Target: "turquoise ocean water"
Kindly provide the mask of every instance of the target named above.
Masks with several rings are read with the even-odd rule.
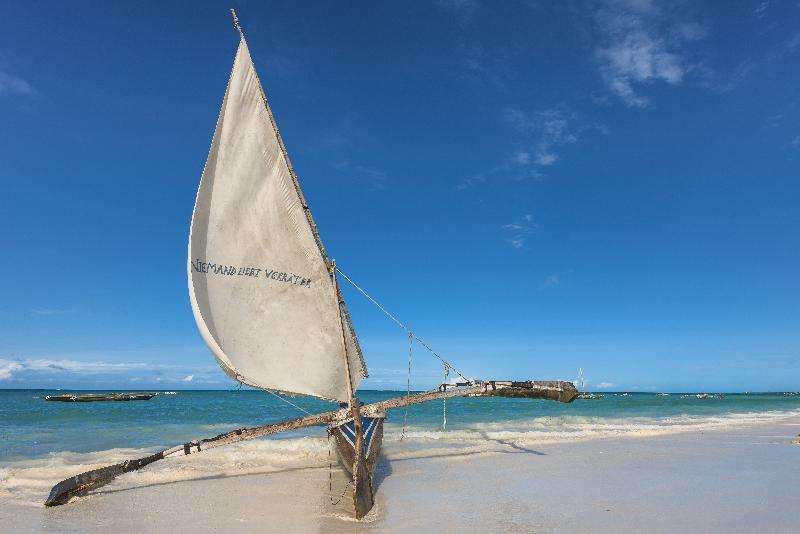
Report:
[[[115,449],[154,449],[212,436],[229,430],[304,416],[302,412],[267,393],[253,390],[202,391],[178,391],[176,395],[159,395],[148,401],[79,403],[46,402],[41,396],[65,392],[35,390],[0,390],[0,465],[68,452],[85,453]],[[479,437],[487,432],[503,432],[507,436],[569,439],[573,437],[591,437],[635,431],[655,431],[666,428],[732,424],[800,413],[800,396],[781,394],[727,394],[722,398],[699,399],[675,394],[665,397],[642,393],[621,394],[605,393],[601,400],[579,399],[570,404],[524,399],[482,398],[452,398],[446,404],[447,426],[443,429],[444,406],[441,400],[409,407],[407,416],[408,435],[422,439]],[[291,398],[292,402],[311,412],[320,412],[335,409],[337,405],[309,398]],[[390,411],[387,423],[387,439],[400,434],[405,414],[403,408]],[[405,391],[361,391],[358,396],[367,403],[404,395]],[[324,428],[316,427],[270,437],[266,439],[291,439],[306,436],[325,436]]]

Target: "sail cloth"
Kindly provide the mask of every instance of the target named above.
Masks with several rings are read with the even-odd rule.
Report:
[[[242,36],[197,195],[190,231],[188,271],[190,299],[197,325],[208,347],[226,373],[239,381],[255,387],[343,401],[349,400],[349,384],[345,368],[346,354],[354,390],[360,379],[360,358],[346,322],[342,339],[342,319],[336,289],[321,249],[317,244],[268,110],[246,42]]]

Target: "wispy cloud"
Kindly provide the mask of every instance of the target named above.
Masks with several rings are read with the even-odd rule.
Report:
[[[649,99],[640,92],[642,87],[657,82],[662,82],[675,86],[681,84],[694,65],[688,58],[686,50],[688,43],[702,39],[707,35],[707,28],[694,21],[676,17],[665,12],[654,0],[605,0],[595,14],[595,19],[602,43],[594,50],[602,78],[608,90],[630,106],[642,108],[649,104]]]
[[[8,359],[0,358],[0,381],[8,381],[26,384],[46,382],[58,384],[60,388],[65,384],[76,382],[89,383],[96,381],[113,382],[117,384],[125,382],[155,382],[178,383],[185,382],[216,383],[220,371],[214,366],[185,366],[166,364],[131,362],[117,362],[46,358]],[[187,375],[187,370],[192,371]]]
[[[767,14],[770,6],[770,1],[763,1],[757,5],[753,11],[753,13],[756,17],[760,19],[764,18]]]
[[[485,173],[479,173],[463,179],[461,182],[456,185],[455,189],[458,191],[463,191],[479,184],[485,183],[487,181],[487,177]]]
[[[506,235],[505,240],[514,248],[519,249],[524,248],[528,236],[536,230],[537,226],[532,215],[530,214],[524,214],[518,221],[503,225],[502,228]]]
[[[540,166],[552,166],[559,158],[556,150],[565,145],[577,142],[580,136],[574,125],[576,119],[575,114],[564,106],[560,106],[530,114],[518,109],[510,108],[505,111],[505,118],[516,130],[527,138],[525,146],[515,151],[511,158],[511,162],[516,165],[525,166],[532,164]]]
[[[14,373],[19,371],[23,369],[23,364],[19,362],[15,361],[5,360],[0,360],[0,381],[9,379]]]
[[[71,309],[47,308],[35,308],[31,310],[31,314],[42,316],[61,315],[71,313],[74,311]]]
[[[731,71],[727,72],[718,72],[710,69],[705,65],[698,65],[696,69],[701,85],[715,92],[724,93],[730,92],[736,88],[747,78],[757,65],[755,61],[751,59],[744,59]]]
[[[541,174],[539,169],[552,166],[560,159],[559,150],[567,145],[578,142],[583,134],[590,130],[599,131],[605,134],[609,131],[602,125],[592,125],[580,124],[576,113],[563,104],[555,107],[530,113],[514,108],[506,109],[504,115],[505,120],[512,125],[520,135],[522,139],[518,146],[511,154],[507,163],[508,167],[524,168],[537,177]]]
[[[540,289],[545,289],[557,286],[561,283],[560,275],[558,273],[554,273],[547,276],[544,280],[540,286]]]
[[[32,359],[14,360],[0,359],[0,379],[9,379],[13,374],[31,371],[35,372],[89,374],[122,373],[134,370],[153,369],[162,369],[166,366],[140,363],[110,363],[102,361],[83,361],[63,359]]]
[[[39,93],[29,82],[13,74],[6,68],[0,65],[0,95],[14,95],[37,96]]]
[[[791,38],[788,43],[787,48],[792,52],[800,48],[800,33],[798,33]]]
[[[564,104],[537,111],[528,111],[517,108],[506,108],[502,114],[503,120],[513,128],[518,138],[504,160],[487,171],[476,173],[461,180],[454,188],[458,191],[463,191],[486,182],[498,175],[509,175],[518,180],[543,178],[543,170],[556,164],[561,158],[560,151],[566,146],[578,142],[589,132],[599,132],[604,135],[610,133],[604,125],[580,123],[577,114],[570,108]]]
[[[510,59],[508,50],[500,46],[477,45],[465,35],[461,44],[462,56],[461,64],[465,77],[471,81],[490,85],[493,90],[506,91],[509,79],[513,77],[513,63]]]
[[[348,159],[334,162],[333,167],[338,170],[343,172],[351,179],[359,182],[371,189],[376,190],[382,190],[386,188],[390,181],[389,177],[385,172],[381,170],[360,165],[351,165]]]
[[[606,381],[602,382],[601,382],[594,387],[597,389],[608,389],[614,386],[616,384],[609,382],[604,382]]]
[[[453,14],[461,24],[465,24],[473,17],[479,6],[478,0],[434,0],[434,4],[443,11]]]

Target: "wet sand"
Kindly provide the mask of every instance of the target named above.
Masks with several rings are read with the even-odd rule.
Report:
[[[320,453],[266,467],[247,464],[247,453],[231,465],[242,465],[241,473],[233,469],[195,471],[203,460],[200,456],[180,459],[186,469],[175,481],[160,471],[176,466],[153,466],[152,472],[125,475],[112,485],[60,507],[47,509],[38,504],[46,494],[9,492],[0,493],[0,529],[9,532],[187,531],[266,532],[412,532],[433,528],[444,532],[480,528],[500,532],[787,532],[800,530],[800,445],[791,442],[800,431],[800,417],[796,416],[730,428],[642,437],[601,438],[568,443],[526,443],[495,440],[476,448],[443,441],[430,446],[410,441],[387,443],[385,455],[378,468],[376,506],[362,523],[353,521],[349,492],[337,506],[330,506],[328,458]],[[333,499],[337,499],[348,482],[344,474],[333,466]]]

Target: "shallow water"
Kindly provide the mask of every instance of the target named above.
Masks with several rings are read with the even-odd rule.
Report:
[[[141,449],[162,447],[208,437],[244,426],[255,426],[306,415],[266,392],[248,390],[206,391],[180,391],[175,395],[159,395],[148,401],[77,403],[46,402],[42,397],[56,392],[39,390],[0,390],[0,464],[44,457],[63,452],[85,453],[115,449]],[[634,392],[626,397],[608,392],[601,400],[578,399],[571,404],[525,399],[485,398],[451,398],[446,403],[447,425],[443,433],[443,402],[437,401],[413,406],[408,409],[406,435],[427,440],[479,438],[489,432],[493,438],[550,440],[612,435],[631,432],[644,433],[675,430],[706,425],[720,426],[781,416],[800,411],[800,397],[780,394],[728,394],[721,398],[697,399],[676,394],[666,397]],[[398,439],[403,427],[404,412],[403,408],[390,411],[386,426],[387,441]],[[311,413],[336,409],[335,404],[311,398],[291,398],[292,402]],[[402,391],[363,391],[358,393],[363,402],[368,403],[403,395]],[[271,437],[272,440],[325,436],[321,428],[311,428]]]

